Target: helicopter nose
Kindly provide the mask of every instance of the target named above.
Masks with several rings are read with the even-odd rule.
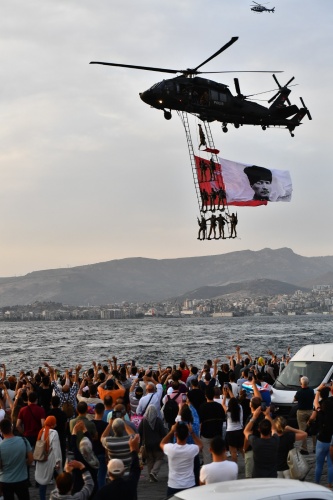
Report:
[[[144,92],[139,93],[139,95],[142,101],[148,104],[149,104],[149,102],[148,91],[144,91]]]

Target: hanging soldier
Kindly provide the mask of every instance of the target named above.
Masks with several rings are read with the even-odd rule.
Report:
[[[206,148],[206,140],[205,135],[202,128],[201,124],[198,124],[199,131],[199,135],[200,141],[199,148],[200,150],[201,146],[205,146]]]
[[[205,189],[201,189],[200,192],[202,203],[201,208],[201,212],[206,212],[207,210],[207,206],[206,206],[208,202],[209,198],[209,196],[206,190]]]
[[[238,221],[237,212],[236,214],[232,213],[231,216],[227,214],[226,214],[230,219],[230,234],[229,238],[235,238],[237,237],[237,233],[236,228]]]
[[[217,191],[212,187],[211,191],[209,195],[210,205],[210,210],[213,212],[215,212],[215,201],[217,197]]]
[[[226,192],[221,186],[217,192],[218,204],[218,209],[220,209],[223,211],[224,211],[225,205],[226,196]]]
[[[216,164],[215,164],[213,159],[212,156],[209,162],[210,179],[210,181],[211,181],[215,180],[215,176]]]
[[[199,162],[199,166],[201,175],[201,182],[205,182],[207,181],[206,174],[208,166],[206,165],[205,161],[201,159]]]
[[[213,213],[212,215],[208,220],[207,218],[207,222],[210,221],[210,229],[209,234],[207,239],[210,240],[211,238],[211,234],[214,233],[214,239],[218,239],[216,237],[216,233],[217,219],[215,215]]]
[[[206,239],[206,235],[207,225],[206,220],[204,216],[201,216],[201,220],[198,218],[197,217],[199,227],[198,238],[196,238],[200,240],[204,240]],[[202,234],[202,238],[200,237]]]
[[[219,233],[219,238],[225,239],[224,227],[227,222],[228,222],[226,218],[220,213],[217,218],[218,227]]]

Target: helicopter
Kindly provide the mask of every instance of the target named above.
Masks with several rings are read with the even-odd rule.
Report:
[[[265,6],[254,1],[252,3],[256,5],[252,5],[251,8],[252,11],[260,13],[265,12],[265,11],[270,13],[270,12],[274,13],[275,11],[275,7],[274,7],[271,9],[266,8]]]
[[[216,121],[221,122],[223,132],[228,132],[228,123],[233,124],[235,128],[245,125],[256,125],[261,126],[263,130],[270,127],[283,127],[289,130],[292,137],[295,127],[299,126],[305,115],[311,120],[312,118],[301,97],[302,108],[290,103],[288,96],[291,91],[288,85],[294,80],[293,76],[284,86],[280,85],[275,75],[273,77],[278,87],[277,92],[267,103],[272,103],[269,108],[247,99],[255,94],[244,96],[241,92],[238,78],[234,78],[236,96],[232,95],[227,85],[197,76],[198,74],[211,73],[252,72],[252,71],[232,71],[200,72],[199,69],[224,51],[237,41],[239,37],[233,37],[210,57],[194,68],[182,70],[93,61],[89,64],[95,64],[136,69],[142,70],[175,74],[180,73],[179,76],[156,83],[149,89],[139,94],[142,101],[154,108],[164,111],[165,120],[170,120],[172,116],[171,110],[187,112],[197,117],[203,121],[211,122]],[[266,73],[276,73],[281,71],[253,71]]]

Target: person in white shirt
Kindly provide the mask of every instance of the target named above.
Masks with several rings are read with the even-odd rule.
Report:
[[[174,424],[168,434],[161,440],[160,447],[168,458],[168,463],[169,467],[167,495],[168,497],[178,492],[195,486],[194,463],[194,458],[199,453],[202,448],[202,442],[198,436],[193,432],[192,425],[181,421]],[[190,434],[193,438],[194,444],[187,444],[187,439]],[[170,442],[174,435],[176,438],[176,443]]]
[[[210,451],[212,455],[213,462],[207,465],[203,465],[200,471],[200,485],[210,484],[223,481],[236,480],[238,475],[238,466],[235,462],[227,460],[226,449],[226,444],[220,435],[216,435],[211,441]]]

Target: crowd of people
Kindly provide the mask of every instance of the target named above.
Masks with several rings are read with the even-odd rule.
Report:
[[[103,500],[119,495],[128,500],[137,500],[137,488],[141,470],[145,466],[151,483],[159,481],[159,473],[166,456],[168,461],[167,496],[194,486],[238,479],[238,457],[244,456],[245,477],[290,477],[287,456],[296,441],[301,441],[300,452],[305,455],[309,454],[307,446],[308,429],[312,429],[314,451],[316,455],[315,482],[320,482],[325,460],[327,461],[329,488],[333,483],[333,401],[331,388],[321,385],[315,395],[306,376],[301,378],[299,390],[295,391],[298,428],[290,427],[284,418],[276,415],[271,401],[272,383],[290,360],[290,354],[280,359],[271,351],[254,359],[237,345],[235,352],[225,358],[229,361],[222,364],[220,359],[208,360],[202,366],[188,365],[184,358],[178,365],[140,367],[133,361],[122,364],[114,357],[103,365],[94,361],[85,371],[80,364],[62,373],[46,362],[35,372],[22,370],[19,374],[8,374],[4,364],[0,371],[0,495],[6,500],[14,500],[14,493],[19,500],[29,500],[30,466],[35,461],[34,480],[39,490],[40,500],[46,500],[47,486],[55,478],[55,486],[49,499]]]

